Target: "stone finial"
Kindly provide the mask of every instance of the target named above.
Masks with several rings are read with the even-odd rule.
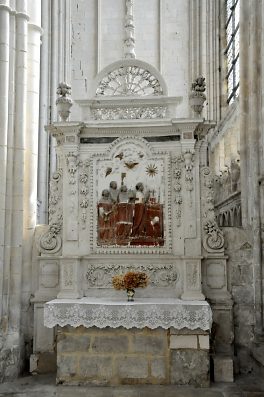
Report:
[[[71,88],[67,83],[63,82],[58,85],[57,92],[58,97],[56,101],[56,105],[57,107],[58,113],[62,121],[66,121],[69,117],[70,113],[70,109],[73,103],[72,99],[71,98]]]
[[[202,111],[204,102],[205,102],[206,98],[205,93],[204,95],[205,88],[206,90],[205,78],[201,76],[200,76],[195,79],[191,86],[191,93],[189,97],[191,107],[194,112],[200,115]]]
[[[135,49],[135,40],[134,36],[135,28],[134,24],[133,7],[133,0],[127,0],[125,1],[126,5],[126,11],[124,29],[125,29],[124,48],[124,57],[127,58],[132,59],[136,58]]]

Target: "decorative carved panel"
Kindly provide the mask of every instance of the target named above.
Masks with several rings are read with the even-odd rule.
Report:
[[[167,214],[170,207],[169,171],[169,154],[160,152],[154,152],[146,141],[140,138],[118,138],[110,147],[106,154],[94,155],[91,162],[92,174],[91,185],[93,200],[93,206],[91,206],[91,216],[92,246],[97,249],[111,248],[110,252],[120,252],[119,248],[126,247],[126,252],[134,252],[131,248],[139,248],[148,247],[149,252],[155,252],[155,247],[164,247],[168,250],[170,246],[171,236]]]
[[[154,264],[156,265],[148,264],[113,264],[90,264],[86,266],[84,271],[85,277],[85,283],[86,287],[91,288],[112,288],[112,277],[118,274],[122,274],[130,270],[146,272],[148,274],[150,281],[150,285],[157,287],[174,287],[178,281],[179,277],[179,272],[176,266],[171,264]]]

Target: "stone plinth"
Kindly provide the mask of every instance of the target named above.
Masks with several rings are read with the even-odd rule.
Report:
[[[139,299],[135,302],[108,301],[103,299],[87,298],[73,300],[61,299],[54,300],[45,304],[44,321],[46,326],[50,327],[59,325],[57,340],[57,383],[76,384],[114,385],[123,384],[190,384],[201,387],[206,387],[209,383],[209,333],[211,325],[211,309],[207,302],[201,301],[185,302],[178,299]]]
[[[152,330],[146,327],[142,329],[132,328],[128,330],[123,327],[115,329],[108,327],[101,329],[96,327],[86,328],[82,326],[75,328],[67,326],[58,329],[57,346],[57,382],[67,384],[83,384],[106,385],[133,384],[190,384],[200,387],[205,387],[209,385],[209,351],[207,347],[198,344],[200,336],[210,339],[208,335],[200,335],[201,330],[192,331],[192,334],[188,334],[188,343],[190,338],[193,342],[186,346],[184,339],[187,335],[173,335],[170,330],[159,328]],[[176,347],[170,340],[175,337],[179,339]]]

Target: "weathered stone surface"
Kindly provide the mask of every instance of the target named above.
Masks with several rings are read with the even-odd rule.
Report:
[[[160,355],[164,354],[164,353],[168,346],[167,345],[167,341],[166,334],[164,333],[165,335],[158,337],[160,336],[135,335],[132,339],[132,344],[131,351],[134,352],[143,353],[160,354]]]
[[[57,358],[57,377],[59,381],[62,380],[66,379],[68,377],[73,377],[76,375],[77,371],[77,356],[65,355],[58,355]]]
[[[252,304],[253,300],[253,290],[251,285],[241,285],[239,286],[233,286],[232,288],[232,292],[235,301],[239,302],[239,304],[248,304],[246,305]]]
[[[215,382],[232,382],[234,381],[233,368],[233,360],[229,357],[221,357],[216,356],[215,358],[214,356],[214,378]]]
[[[108,380],[112,378],[113,372],[113,362],[111,357],[105,356],[82,355],[79,360],[79,366],[78,375],[82,378],[88,379],[91,378],[98,379],[103,378]]]
[[[171,335],[170,338],[170,349],[197,349],[197,335]]]
[[[199,344],[199,348],[202,349],[209,350],[210,346],[209,339],[209,335],[199,335],[198,338]]]
[[[117,372],[120,377],[120,378],[127,379],[129,378],[134,379],[144,379],[148,377],[148,362],[146,358],[137,356],[136,357],[132,357],[124,356],[126,357],[119,358],[116,363],[117,368]]]
[[[94,339],[91,347],[93,352],[102,353],[118,353],[122,352],[124,353],[128,351],[128,340],[127,336],[120,335],[118,336],[107,336],[103,335],[105,336],[94,337]]]
[[[199,350],[173,350],[171,353],[171,384],[193,385],[201,387],[207,387],[209,384],[209,355],[207,352]]]
[[[162,358],[157,358],[152,360],[151,363],[151,376],[152,376],[160,380],[162,380],[166,379],[167,375],[166,362],[166,358],[164,357]]]
[[[90,337],[87,335],[80,335],[76,334],[75,336],[66,334],[67,335],[63,334],[63,335],[59,334],[57,344],[57,352],[59,353],[74,352],[81,352],[88,351],[88,350],[90,346]]]

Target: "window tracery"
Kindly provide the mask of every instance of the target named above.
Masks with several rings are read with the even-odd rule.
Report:
[[[238,97],[239,93],[239,12],[240,0],[226,0],[226,23],[225,27],[226,31],[227,47],[226,45],[225,53],[227,61],[227,90],[228,96],[227,101],[229,105]]]

